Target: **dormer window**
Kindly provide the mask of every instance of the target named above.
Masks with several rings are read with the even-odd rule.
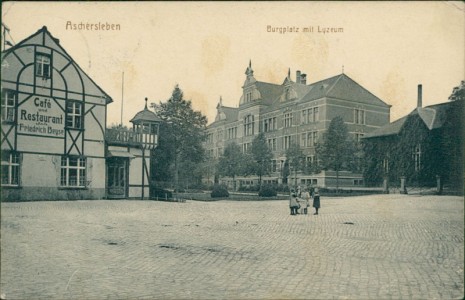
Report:
[[[246,95],[246,103],[253,101],[252,100],[252,92],[247,92]]]
[[[51,60],[50,55],[45,54],[41,53],[37,53],[36,56],[35,63],[36,61],[36,68],[35,72],[36,76],[39,76],[45,78],[50,78],[51,76]]]
[[[289,100],[290,98],[290,89],[291,88],[287,87],[286,86],[285,93],[286,100]]]

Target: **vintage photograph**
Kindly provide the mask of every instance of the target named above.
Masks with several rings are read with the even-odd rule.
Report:
[[[2,1],[1,50],[1,227],[0,299],[464,299],[464,276],[465,3],[458,1],[402,2],[245,1],[241,2],[32,2]]]

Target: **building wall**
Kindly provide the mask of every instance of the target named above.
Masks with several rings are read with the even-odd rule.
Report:
[[[386,105],[367,104],[360,101],[351,101],[326,97],[303,102],[298,99],[281,103],[272,110],[259,102],[243,104],[238,107],[238,120],[225,120],[211,124],[207,130],[207,134],[213,133],[212,143],[205,143],[206,150],[216,158],[221,156],[222,151],[218,152],[218,147],[224,148],[227,143],[234,142],[243,147],[244,143],[251,143],[260,131],[264,130],[264,120],[275,117],[277,125],[275,130],[265,132],[266,139],[276,139],[276,150],[273,150],[273,160],[277,161],[277,170],[264,179],[281,183],[281,174],[285,158],[286,147],[285,142],[285,136],[291,136],[291,142],[299,144],[305,156],[310,158],[315,156],[315,145],[307,143],[308,135],[302,140],[302,134],[317,132],[317,139],[321,141],[332,119],[337,116],[341,116],[348,127],[349,131],[353,138],[358,140],[365,134],[390,122],[390,107]],[[321,173],[309,175],[299,171],[297,181],[312,179],[316,179],[319,186],[325,187],[336,186],[335,182],[330,175],[322,171]],[[345,178],[341,178],[339,182],[341,186],[358,186],[363,178],[361,174],[344,174]],[[243,136],[244,117],[249,114],[254,115],[255,131],[253,136]],[[318,122],[306,122],[303,118],[302,111],[318,107]],[[237,126],[238,134],[236,139],[227,139],[227,128]],[[284,122],[284,113],[293,113],[292,126],[286,128]],[[356,121],[355,112],[359,115],[359,111],[363,111],[363,121]],[[221,129],[226,134],[221,138],[216,133]],[[288,182],[293,184],[294,180],[291,173],[288,178]],[[239,179],[250,182],[255,178],[249,177]],[[222,181],[232,184],[231,178],[223,178]]]
[[[10,200],[43,200],[92,199],[99,199],[105,197],[105,144],[106,106],[111,100],[80,68],[44,27],[35,34],[14,47],[2,53],[2,98],[8,93],[13,93],[15,98],[14,113],[10,120],[2,114],[2,141],[1,148],[3,154],[14,153],[20,157],[19,183],[14,185],[2,178],[2,198]],[[85,166],[80,173],[86,176],[77,176],[79,184],[74,185],[74,169],[68,173],[67,183],[63,185],[62,170],[62,158],[72,159],[77,158],[85,162]],[[2,99],[2,110],[4,110],[4,100]],[[4,163],[4,155],[2,155],[2,166]],[[74,162],[69,162],[71,167]]]
[[[130,160],[129,167],[129,198],[141,198],[142,194],[142,167],[143,161],[142,150],[137,148],[130,148],[129,152],[134,155],[134,158]],[[147,175],[148,174],[144,174],[144,198],[149,198],[149,179]],[[145,160],[148,172],[146,173],[150,174],[150,151],[146,150],[145,153]]]

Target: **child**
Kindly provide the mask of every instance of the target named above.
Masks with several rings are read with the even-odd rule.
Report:
[[[303,203],[302,208],[303,206],[303,213],[307,215],[308,211],[309,201],[310,197],[310,193],[309,193],[307,188],[305,188],[303,194],[302,192]]]
[[[313,207],[315,208],[316,212],[315,211],[314,215],[318,215],[318,210],[320,207],[320,197],[319,193],[318,188],[315,188],[314,192],[313,203]]]
[[[297,199],[297,196],[295,192],[294,191],[292,192],[291,193],[289,205],[290,209],[290,214],[292,215],[296,215],[298,210],[299,206]]]

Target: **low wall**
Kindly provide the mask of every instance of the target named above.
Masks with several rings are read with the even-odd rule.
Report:
[[[7,188],[3,187],[1,191],[1,201],[4,202],[27,201],[54,200],[81,200],[88,199],[97,200],[105,198],[105,188],[95,189],[62,189],[47,187],[29,187],[11,188]]]

